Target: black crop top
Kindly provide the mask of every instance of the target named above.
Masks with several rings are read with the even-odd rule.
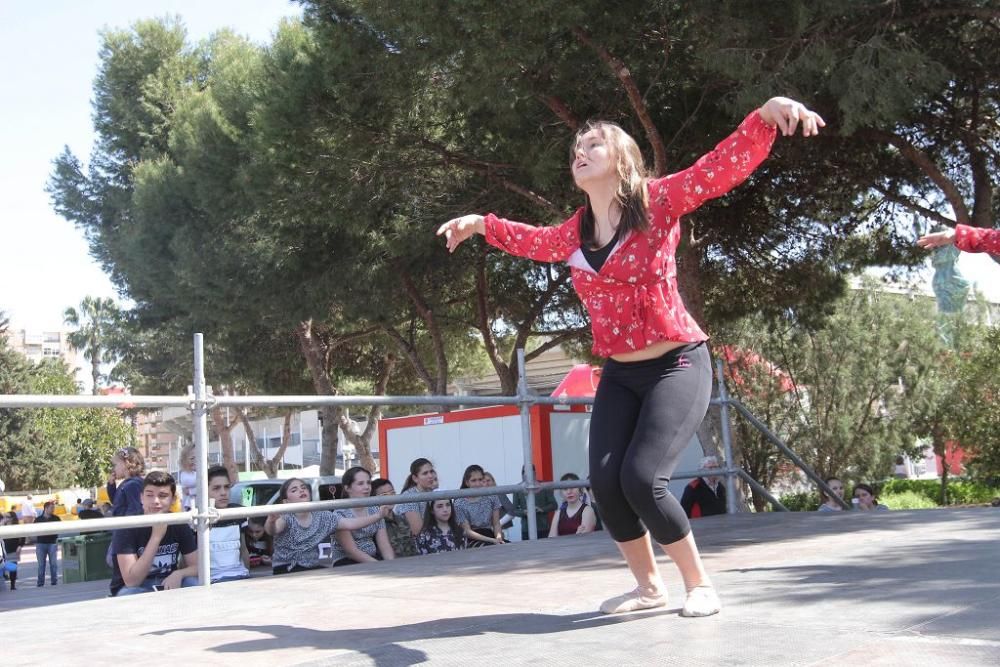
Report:
[[[596,273],[599,272],[619,240],[620,232],[621,227],[617,228],[613,237],[607,244],[598,249],[591,249],[585,244],[581,245],[580,249],[584,257]]]

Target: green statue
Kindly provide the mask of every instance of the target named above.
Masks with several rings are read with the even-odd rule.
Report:
[[[939,315],[939,334],[946,345],[953,346],[955,320],[960,317],[965,307],[970,285],[968,281],[962,277],[956,265],[961,252],[953,245],[949,244],[940,247],[933,252],[932,261],[935,271],[932,282],[932,287],[936,296]]]

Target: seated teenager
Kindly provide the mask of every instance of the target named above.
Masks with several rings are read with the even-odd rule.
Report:
[[[433,465],[427,458],[418,458],[411,463],[409,476],[404,484],[400,495],[405,495],[435,491],[438,487],[438,477]],[[397,504],[393,510],[396,515],[404,517],[411,530],[411,535],[415,537],[421,532],[423,518],[425,514],[427,502],[423,501]]]
[[[576,488],[562,489],[563,503],[560,508],[557,519],[550,527],[549,537],[578,534],[593,532],[596,527],[596,516],[594,511],[586,501],[582,489]],[[561,477],[561,481],[580,480],[575,473],[566,473]]]
[[[272,572],[276,575],[319,568],[319,546],[328,540],[331,534],[339,530],[357,530],[376,523],[382,519],[381,513],[360,518],[346,518],[329,511],[305,511],[286,514],[270,514],[265,523],[265,531],[274,538],[274,552],[272,558]],[[311,501],[311,490],[308,484],[299,478],[291,478],[285,482],[279,490],[278,503],[302,503]]]
[[[453,503],[457,517],[470,548],[480,547],[492,544],[503,544],[504,540],[500,523],[500,502],[496,496],[458,497]],[[484,487],[484,471],[479,465],[470,465],[465,471],[460,489]]]
[[[337,509],[336,514],[344,519],[361,518],[378,515],[380,520],[361,529],[350,531],[342,530],[336,531],[333,547],[333,567],[359,563],[394,559],[394,554],[388,536],[386,526],[378,506]],[[371,474],[363,467],[354,467],[347,470],[342,477],[343,492],[346,498],[369,498],[371,493]]]
[[[248,567],[255,567],[261,565],[271,566],[271,559],[273,551],[273,542],[271,536],[265,532],[265,517],[252,517],[248,521],[244,531],[244,545],[248,553],[249,558]]]
[[[186,524],[167,525],[161,524],[157,526],[115,530],[111,546],[115,556],[110,588],[113,596],[121,596],[197,585],[197,547],[195,534]],[[164,472],[154,471],[146,476],[142,481],[141,501],[145,515],[169,513],[176,495],[176,484],[172,476]],[[182,555],[184,559],[184,567],[180,567]]]
[[[385,519],[387,534],[395,557],[399,558],[417,555],[414,538],[405,516],[397,514],[393,511]],[[394,487],[390,479],[378,478],[371,482],[371,495],[396,495]]]
[[[210,531],[210,574],[212,584],[249,578],[249,555],[243,542],[241,530],[246,524],[246,518],[235,518],[219,521],[212,525]],[[242,505],[229,502],[231,483],[228,470],[224,466],[219,465],[208,468],[208,494],[210,499],[215,500],[215,509],[224,509],[230,507],[242,507]]]
[[[429,503],[423,523],[424,528],[416,539],[417,550],[423,555],[434,553],[452,551],[465,548],[466,541],[462,529],[456,518],[452,501],[448,498]]]

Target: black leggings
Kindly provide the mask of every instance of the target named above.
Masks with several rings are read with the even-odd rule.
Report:
[[[712,378],[710,358],[705,343],[696,343],[675,349],[656,359],[627,363],[609,359],[605,364],[596,394],[591,422],[589,447],[590,481],[604,524],[616,542],[625,542],[642,537],[648,529],[657,544],[670,544],[684,538],[690,531],[690,524],[679,502],[668,490],[668,483],[683,451],[687,447],[706,413],[710,399]]]

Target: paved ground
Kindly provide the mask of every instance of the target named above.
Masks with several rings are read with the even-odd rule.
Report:
[[[66,665],[102,665],[113,654],[118,665],[165,655],[178,664],[265,665],[559,664],[628,665],[662,664],[765,665],[861,664],[870,665],[1000,665],[1000,510],[985,508],[857,514],[773,514],[707,518],[696,521],[696,533],[726,606],[721,615],[701,620],[678,617],[682,591],[670,563],[663,558],[673,602],[667,610],[608,618],[594,611],[600,600],[632,586],[606,534],[520,544],[275,578],[263,577],[206,589],[187,589],[121,599],[92,598],[104,594],[105,582],[37,588],[0,592],[0,623],[4,630],[0,659],[5,667],[57,661]]]

